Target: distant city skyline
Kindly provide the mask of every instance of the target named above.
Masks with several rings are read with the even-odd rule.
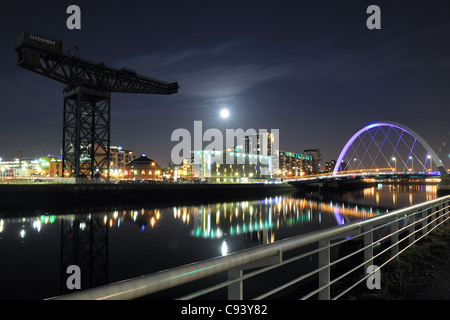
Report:
[[[68,30],[66,25],[68,1],[44,1],[24,3],[7,0],[2,3],[0,17],[2,44],[0,51],[0,158],[17,158],[20,150],[25,159],[49,154],[60,155],[62,144],[63,85],[18,67],[14,46],[18,32],[23,29],[63,41],[64,51],[78,46],[79,57],[117,67],[134,69],[140,74],[165,81],[180,83],[179,93],[169,96],[125,94],[112,94],[111,145],[119,145],[138,154],[145,154],[166,167],[174,144],[170,139],[172,132],[180,127],[193,131],[194,121],[203,121],[205,128],[279,129],[280,149],[300,153],[308,149],[321,149],[323,162],[337,159],[347,140],[356,132],[370,123],[392,120],[414,129],[428,142],[448,168],[450,164],[449,90],[450,48],[448,37],[450,26],[448,1],[433,1],[433,5],[403,1],[276,1],[189,1],[155,2],[131,1],[121,3],[78,1],[74,3],[81,8],[81,30]],[[381,30],[368,30],[366,8],[373,3],[381,7]],[[221,118],[220,111],[226,107],[229,111],[228,118]]]

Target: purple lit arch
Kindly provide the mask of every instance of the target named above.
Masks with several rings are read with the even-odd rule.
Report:
[[[333,171],[333,176],[336,176],[338,173],[342,162],[348,150],[353,143],[360,135],[369,130],[376,127],[380,127],[384,126],[398,129],[409,134],[421,143],[421,144],[426,150],[442,175],[447,175],[447,171],[444,167],[442,162],[434,151],[424,139],[418,134],[414,131],[407,127],[401,124],[393,122],[384,121],[377,123],[371,124],[361,129],[352,136],[348,141],[342,150],[336,163],[335,167]]]

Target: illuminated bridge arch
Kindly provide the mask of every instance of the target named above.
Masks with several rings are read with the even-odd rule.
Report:
[[[377,123],[371,124],[361,129],[350,138],[342,150],[337,160],[333,171],[333,175],[347,171],[355,172],[367,170],[386,170],[394,172],[405,172],[412,171],[421,172],[435,170],[441,171],[441,177],[449,177],[442,162],[434,151],[424,139],[414,131],[402,124],[385,121]]]

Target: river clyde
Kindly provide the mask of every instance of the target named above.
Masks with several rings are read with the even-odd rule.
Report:
[[[129,205],[106,209],[82,209],[78,208],[52,209],[38,208],[33,212],[16,213],[0,212],[0,299],[45,299],[69,292],[66,286],[67,275],[66,270],[68,265],[79,265],[82,271],[82,289],[122,280],[210,258],[313,231],[362,219],[437,198],[436,186],[430,185],[403,185],[381,184],[374,187],[353,191],[346,191],[322,194],[314,193],[295,193],[266,196],[251,200],[225,201],[202,203],[153,206]]]

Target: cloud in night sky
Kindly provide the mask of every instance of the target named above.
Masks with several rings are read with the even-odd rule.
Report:
[[[275,81],[280,78],[293,75],[296,71],[288,64],[280,64],[276,61],[272,63],[255,57],[242,60],[242,56],[234,52],[239,49],[240,43],[230,43],[207,49],[191,49],[181,52],[163,52],[131,57],[120,62],[120,64],[138,68],[144,73],[151,74],[160,74],[169,79],[176,79],[182,87],[180,94],[189,98],[195,98],[208,99],[220,97],[231,97],[236,96],[249,89],[265,82]]]

